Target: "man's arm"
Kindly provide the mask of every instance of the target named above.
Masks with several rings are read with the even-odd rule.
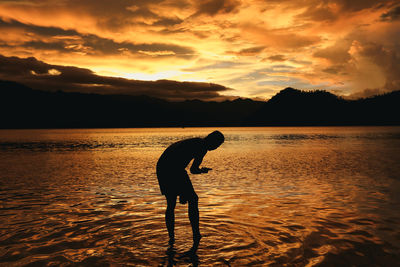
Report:
[[[205,154],[206,153],[200,155],[195,157],[190,169],[190,172],[193,174],[197,174],[206,173],[210,170],[212,169],[208,168],[200,168],[200,164],[202,163],[203,158]]]

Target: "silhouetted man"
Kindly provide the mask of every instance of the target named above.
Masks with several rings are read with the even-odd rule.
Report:
[[[224,141],[224,137],[222,133],[218,131],[214,131],[204,138],[191,138],[177,142],[169,146],[163,153],[159,159],[157,165],[157,176],[161,192],[166,197],[167,203],[167,207],[165,215],[166,226],[168,231],[170,244],[174,244],[174,225],[175,219],[174,212],[177,196],[179,196],[179,200],[181,204],[189,203],[188,213],[193,233],[193,246],[192,250],[197,250],[198,245],[201,238],[199,227],[198,197],[193,187],[189,177],[185,169],[193,158],[194,160],[189,170],[193,174],[207,173],[211,168],[200,168],[203,158],[207,152],[218,148]]]

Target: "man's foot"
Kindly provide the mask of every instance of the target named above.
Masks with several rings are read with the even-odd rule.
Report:
[[[192,251],[194,253],[196,253],[197,250],[201,239],[202,238],[201,234],[196,234],[198,235],[194,235],[193,238],[193,245],[191,249],[189,250]]]

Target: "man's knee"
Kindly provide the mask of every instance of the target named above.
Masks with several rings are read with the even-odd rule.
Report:
[[[167,205],[167,210],[171,210],[172,209],[173,211],[176,205],[176,196],[172,195],[168,195],[167,197],[166,195]]]
[[[193,193],[188,200],[190,204],[191,203],[198,203],[198,199],[199,199],[197,194],[195,193]]]
[[[168,216],[174,216],[174,211],[175,207],[167,206],[166,210],[165,211],[165,215]]]

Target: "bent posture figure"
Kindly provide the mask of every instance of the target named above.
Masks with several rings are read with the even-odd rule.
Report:
[[[199,226],[198,197],[193,187],[189,177],[185,169],[193,158],[194,160],[189,170],[193,174],[207,173],[211,168],[200,168],[203,158],[208,151],[218,148],[224,141],[224,137],[222,133],[218,131],[214,131],[205,138],[191,138],[177,142],[169,146],[160,157],[157,164],[157,176],[161,192],[166,197],[167,203],[167,207],[165,215],[166,226],[168,231],[170,244],[174,244],[174,227],[175,219],[174,212],[177,196],[179,196],[179,200],[181,204],[189,203],[188,212],[189,217],[193,233],[193,250],[197,250],[201,236]]]

